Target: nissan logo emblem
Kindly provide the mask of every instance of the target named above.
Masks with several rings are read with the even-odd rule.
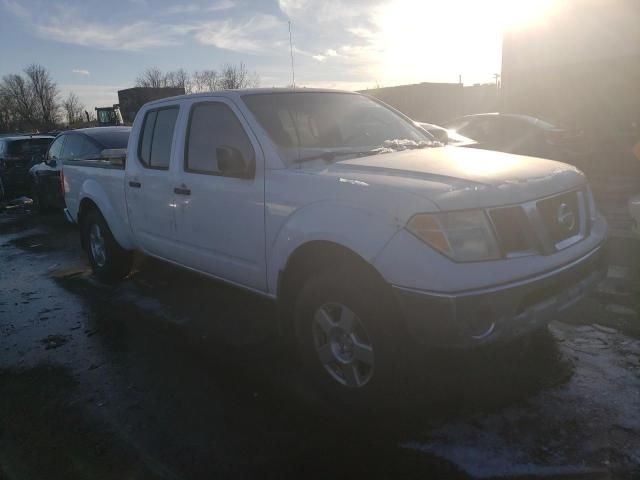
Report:
[[[568,231],[574,230],[576,223],[575,213],[567,203],[561,203],[557,210],[557,222]]]

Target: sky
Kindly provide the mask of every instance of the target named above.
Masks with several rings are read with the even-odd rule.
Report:
[[[292,84],[288,21],[292,26],[296,86],[335,88],[353,90],[422,82],[457,82],[460,74],[464,84],[493,82],[494,74],[500,72],[502,33],[504,29],[541,13],[550,0],[359,0],[188,0],[181,2],[162,0],[0,0],[0,76],[20,71],[30,63],[42,63],[51,73],[64,97],[73,90],[88,108],[117,104],[117,90],[133,86],[137,75],[150,66],[164,70],[185,69],[189,71],[218,68],[225,63],[244,63],[248,69],[257,73],[262,87],[285,86]]]

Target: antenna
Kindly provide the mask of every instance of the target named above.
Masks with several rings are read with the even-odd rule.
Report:
[[[291,62],[292,86],[295,88],[295,78],[294,61],[293,50],[292,37],[291,22],[290,20],[288,21],[289,33],[290,52]]]

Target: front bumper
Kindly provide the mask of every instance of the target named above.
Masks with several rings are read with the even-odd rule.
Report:
[[[557,318],[590,292],[606,276],[607,265],[605,245],[600,245],[582,257],[562,267],[528,279],[483,289],[452,294],[433,293],[393,286],[393,290],[400,305],[409,333],[421,344],[435,346],[452,346],[467,347],[516,338],[545,325]]]

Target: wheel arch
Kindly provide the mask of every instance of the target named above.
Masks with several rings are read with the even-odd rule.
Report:
[[[288,338],[293,331],[293,311],[297,294],[304,283],[311,275],[320,273],[334,266],[346,267],[356,275],[365,276],[381,288],[392,292],[390,287],[381,274],[370,262],[350,248],[332,241],[322,240],[313,240],[298,246],[289,256],[283,269],[279,272],[278,279],[277,301],[278,309],[278,326],[281,334]]]
[[[108,226],[117,242],[123,249],[130,250],[134,249],[134,247],[127,225],[111,206],[108,199],[103,191],[94,189],[84,189],[79,201],[77,213],[77,219],[80,229],[87,213],[92,210],[95,210],[101,214]]]

